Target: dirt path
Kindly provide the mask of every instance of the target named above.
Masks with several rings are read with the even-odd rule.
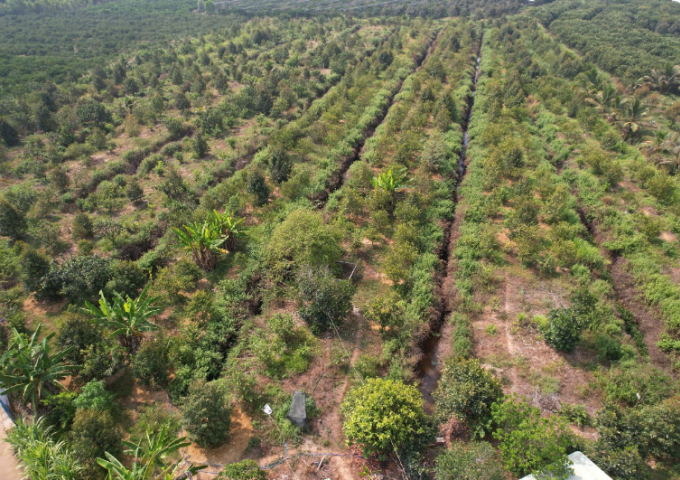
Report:
[[[5,442],[6,432],[13,427],[13,423],[7,414],[4,409],[0,408],[0,477],[4,480],[21,480],[23,476],[17,460],[9,444]]]
[[[355,373],[353,366],[361,353],[361,338],[362,326],[365,321],[358,308],[354,305],[353,310],[358,319],[353,350],[350,357],[349,364],[349,369],[337,399],[338,408],[333,413],[333,424],[341,426],[342,420],[339,406],[342,402],[351,384],[351,380]],[[352,467],[353,459],[345,457],[333,457],[331,461],[334,465],[334,469],[339,474],[338,478],[343,479],[356,479],[360,478],[354,471]],[[334,435],[335,442],[342,442],[341,430],[338,435]]]
[[[353,366],[361,354],[362,327],[365,320],[356,305],[353,309],[356,327],[351,351],[346,351],[349,358],[349,369],[343,379],[323,373],[313,388],[325,389],[332,398],[326,408],[332,409],[326,414],[321,416],[316,420],[313,430],[316,430],[317,438],[306,437],[300,446],[288,448],[288,460],[270,470],[272,478],[305,479],[314,478],[340,480],[360,480],[358,463],[361,459],[351,456],[352,452],[345,447],[342,431],[342,419],[339,407],[352,383],[354,372]],[[278,451],[257,460],[261,466],[272,464],[281,459],[284,452]],[[323,454],[328,454],[320,467],[318,463],[322,460]]]

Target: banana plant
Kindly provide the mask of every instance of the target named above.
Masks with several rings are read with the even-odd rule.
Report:
[[[244,223],[244,218],[239,218],[235,216],[235,212],[227,208],[224,213],[220,213],[216,210],[211,211],[210,221],[216,230],[223,233],[222,234],[226,237],[225,244],[227,250],[232,251],[236,248],[238,239],[242,234],[240,227]]]
[[[407,178],[407,174],[408,172],[406,168],[401,169],[395,173],[392,167],[387,170],[382,172],[378,176],[371,179],[372,183],[375,188],[383,190],[390,193],[399,191],[404,189],[409,180]]]
[[[51,390],[55,387],[62,388],[61,380],[82,367],[75,365],[64,365],[64,358],[72,351],[73,347],[61,350],[52,356],[50,349],[49,342],[56,334],[51,334],[41,340],[38,339],[42,330],[42,325],[38,325],[37,329],[28,340],[13,328],[13,338],[8,349],[0,358],[0,382],[5,393],[20,392],[24,404],[31,402],[34,412],[38,413],[38,406],[44,389]]]
[[[213,270],[217,262],[217,257],[222,254],[229,253],[223,247],[228,237],[211,221],[206,221],[202,223],[195,222],[189,225],[185,225],[182,230],[173,226],[173,229],[184,248],[191,253],[196,264],[207,271]]]
[[[157,299],[148,295],[149,284],[147,285],[141,294],[135,300],[128,296],[124,297],[116,291],[112,305],[100,290],[100,298],[98,307],[86,301],[86,306],[83,310],[93,315],[96,322],[106,328],[111,328],[114,335],[118,336],[120,342],[130,353],[134,353],[139,347],[145,333],[160,330],[159,326],[151,322],[149,318],[160,313],[160,309],[152,305]]]
[[[153,436],[146,435],[135,442],[122,442],[125,446],[129,447],[124,453],[136,458],[131,467],[127,468],[115,457],[109,453],[105,453],[107,459],[98,458],[97,463],[109,472],[108,480],[178,480],[191,477],[207,466],[203,465],[193,465],[186,469],[182,468],[183,459],[172,461],[167,464],[167,459],[181,449],[191,444],[185,437],[173,438],[164,426],[160,432]]]

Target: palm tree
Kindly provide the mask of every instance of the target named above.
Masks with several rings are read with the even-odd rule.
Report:
[[[639,79],[636,88],[645,85],[652,89],[657,90],[661,93],[664,93],[677,84],[680,74],[680,66],[668,63],[661,69],[652,69],[649,75],[644,76]]]
[[[182,459],[166,463],[167,459],[182,448],[191,444],[185,437],[173,438],[167,431],[165,425],[159,433],[151,438],[148,434],[136,442],[122,442],[126,446],[130,448],[123,453],[137,458],[130,470],[111,454],[106,452],[107,460],[98,457],[97,463],[108,471],[110,480],[177,480],[188,477],[202,470],[206,466],[193,466],[181,472]]]
[[[176,234],[180,242],[186,250],[191,252],[195,263],[208,272],[213,269],[217,262],[217,257],[222,254],[227,253],[226,249],[222,248],[227,239],[223,232],[219,230],[212,222],[206,221],[202,223],[197,222],[191,225],[184,225],[184,230],[173,227],[173,230]]]
[[[588,102],[594,105],[601,111],[606,111],[611,105],[614,101],[616,97],[616,88],[610,84],[606,84],[602,90],[596,93],[590,98],[587,99]]]
[[[235,212],[227,208],[225,213],[221,214],[217,210],[213,210],[210,215],[210,221],[216,230],[222,233],[226,238],[225,242],[227,250],[232,251],[236,248],[238,238],[242,233],[239,227],[244,222],[244,218],[239,218],[235,217]]]
[[[100,298],[98,307],[88,302],[83,310],[92,314],[96,322],[105,327],[113,329],[113,334],[118,336],[120,343],[132,353],[137,350],[145,333],[160,330],[159,326],[149,321],[150,317],[158,314],[162,311],[152,305],[157,299],[148,295],[149,284],[147,285],[140,295],[134,300],[129,296],[124,297],[116,291],[111,305],[100,290]]]
[[[54,391],[55,386],[63,388],[60,382],[64,378],[81,367],[77,365],[63,365],[63,359],[72,351],[73,347],[62,350],[53,355],[50,354],[49,342],[56,334],[51,334],[39,341],[38,338],[43,327],[40,324],[28,341],[13,328],[13,338],[8,349],[0,358],[0,382],[5,392],[21,392],[24,405],[30,400],[34,411],[37,415],[39,404],[43,390]]]
[[[650,145],[652,147],[650,149],[652,153],[663,152],[667,152],[669,148],[674,144],[673,139],[669,133],[661,130],[657,130],[651,140],[644,142],[646,145]]]
[[[632,101],[629,101],[622,104],[623,116],[623,124],[624,142],[630,133],[636,133],[639,129],[639,121],[647,113],[647,107],[641,102],[639,98],[635,97]]]
[[[576,91],[580,91],[586,97],[594,95],[599,91],[603,89],[605,81],[600,75],[597,69],[593,67],[578,77],[577,82],[572,88]]]

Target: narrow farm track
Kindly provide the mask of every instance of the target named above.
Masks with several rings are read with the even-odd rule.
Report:
[[[634,316],[636,324],[642,335],[650,359],[654,364],[670,373],[672,371],[669,357],[659,348],[658,343],[664,330],[662,315],[657,308],[647,306],[644,301],[642,292],[637,287],[631,274],[627,271],[628,263],[625,258],[603,247],[604,236],[595,222],[588,221],[587,216],[580,211],[581,221],[592,236],[594,241],[598,245],[603,256],[609,260],[608,270],[617,300]]]
[[[440,277],[437,282],[443,302],[439,316],[431,327],[430,333],[420,342],[422,357],[417,366],[417,375],[420,381],[420,390],[425,402],[425,408],[430,414],[434,409],[434,400],[432,394],[436,390],[441,371],[440,360],[443,356],[441,347],[449,342],[442,344],[441,339],[449,339],[451,325],[445,321],[452,311],[452,292],[450,287],[453,282],[453,273],[449,267],[449,260],[458,236],[458,228],[462,220],[462,213],[456,208],[454,219],[447,226],[444,237],[444,244],[441,250],[440,258],[442,265],[439,271]],[[463,144],[459,158],[454,201],[458,203],[458,188],[463,180],[466,172],[467,156],[466,158],[469,136],[469,126],[473,111],[477,84],[480,70],[483,36],[480,36],[476,54],[476,63],[473,78],[471,93],[467,103],[463,125]]]
[[[381,113],[364,133],[362,140],[355,146],[353,153],[342,163],[341,167],[331,180],[324,196],[321,200],[320,206],[324,205],[330,195],[342,187],[346,179],[347,173],[352,164],[361,158],[366,141],[373,136],[378,126],[384,122],[394,102],[395,98],[402,90],[406,77],[400,81],[390,94],[386,105]],[[444,29],[440,29],[437,33],[434,38],[430,40],[423,54],[414,59],[414,66],[412,75],[424,66],[427,59],[437,46],[439,37],[442,33]]]

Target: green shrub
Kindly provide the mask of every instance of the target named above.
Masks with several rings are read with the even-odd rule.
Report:
[[[209,151],[209,147],[207,142],[203,136],[199,131],[195,135],[192,141],[192,149],[194,154],[197,159],[201,159],[205,157]]]
[[[439,454],[436,458],[435,475],[438,480],[505,480],[505,473],[498,459],[497,451],[489,443],[485,442],[466,444],[455,442],[450,449]]]
[[[343,430],[349,444],[358,444],[366,457],[375,454],[383,460],[397,449],[411,445],[426,433],[426,421],[421,394],[414,386],[406,385],[401,382],[376,378],[367,380],[364,384],[352,388],[347,394],[341,408],[344,417]]]
[[[267,321],[268,331],[252,337],[252,350],[260,361],[265,365],[268,375],[275,378],[283,378],[300,374],[307,370],[308,364],[312,357],[315,341],[310,332],[305,328],[296,326],[292,316],[277,314]]]
[[[189,388],[188,394],[184,399],[181,406],[183,418],[182,423],[189,434],[189,438],[202,448],[213,448],[223,444],[228,440],[230,431],[232,407],[226,390],[222,381],[195,381]]]
[[[383,333],[388,332],[393,335],[397,333],[403,325],[405,312],[404,307],[404,303],[399,295],[395,292],[391,290],[386,293],[373,298],[369,303],[365,315],[368,320],[376,323],[380,326]]]
[[[94,298],[106,285],[111,276],[109,260],[94,255],[73,257],[59,264],[53,261],[48,272],[43,278],[37,293],[39,297],[49,299],[57,299],[61,297],[65,297],[73,301],[80,301]]]
[[[320,213],[302,209],[298,209],[289,214],[287,218],[275,228],[269,241],[264,248],[264,257],[265,263],[269,269],[269,274],[275,281],[283,281],[291,278],[291,274],[295,274],[304,266],[309,266],[313,268],[325,266],[332,268],[336,266],[335,262],[341,258],[343,252],[340,243],[340,235],[335,227],[328,225],[324,225],[323,217]]]
[[[570,352],[574,350],[580,339],[581,333],[581,328],[576,313],[571,309],[560,308],[551,310],[548,316],[547,323],[544,327],[539,327],[548,344],[558,351]]]
[[[22,279],[26,288],[30,291],[35,291],[39,288],[43,277],[48,273],[50,266],[47,259],[33,248],[27,246],[22,253],[20,257],[20,264],[23,271],[22,274]]]
[[[131,367],[133,376],[143,384],[149,386],[157,388],[167,386],[168,382],[168,370],[170,366],[169,359],[169,352],[167,342],[164,338],[160,337],[144,342],[132,360]]]
[[[9,237],[13,240],[17,240],[23,236],[26,231],[27,225],[24,215],[13,207],[10,203],[3,199],[0,199],[0,236],[5,236]]]
[[[267,161],[269,166],[270,173],[272,181],[277,184],[287,181],[292,170],[292,161],[289,155],[284,150],[274,150],[270,155]]]
[[[73,402],[74,406],[78,409],[86,409],[103,412],[111,412],[114,407],[114,395],[105,389],[104,381],[92,380],[83,387],[81,393]]]
[[[252,460],[242,460],[242,461],[226,465],[216,478],[219,480],[265,480],[269,477],[265,470],[261,470],[256,462]]]
[[[613,478],[617,480],[642,480],[648,478],[646,474],[646,466],[642,460],[636,446],[631,446],[620,449],[611,449],[598,442],[586,452],[589,458],[595,463],[604,471]]]
[[[146,284],[148,279],[146,274],[143,269],[136,264],[130,261],[122,261],[114,264],[111,278],[107,283],[103,292],[109,297],[113,297],[116,292],[124,296],[129,296],[133,298],[137,297]]]
[[[314,332],[320,332],[336,327],[341,324],[352,309],[352,298],[356,289],[350,280],[339,280],[334,277],[328,268],[315,271],[310,268],[301,272],[298,281],[301,304],[299,311],[301,318],[306,321]]]
[[[623,355],[622,345],[619,339],[610,337],[609,335],[598,335],[595,345],[598,353],[598,359],[600,362],[605,361],[616,361],[621,359]]]
[[[104,458],[106,452],[116,456],[122,452],[122,435],[109,412],[105,412],[83,409],[76,413],[70,435],[70,440],[75,454],[85,467],[85,471],[82,478],[87,479],[100,479],[105,471],[95,462],[98,457]]]
[[[540,410],[515,397],[506,399],[503,403],[495,403],[492,407],[492,415],[494,423],[498,426],[497,430],[493,433],[493,437],[500,441],[499,448],[506,469],[520,477],[547,469],[557,472],[561,471],[568,461],[566,455],[567,448],[571,443],[570,433],[564,421],[556,417],[541,417]]]
[[[630,406],[641,404],[653,405],[671,396],[677,392],[677,387],[668,374],[650,364],[629,362],[621,362],[619,369],[613,367],[601,378],[604,384],[604,389],[607,400],[621,402]]]
[[[563,403],[558,413],[565,418],[571,423],[577,425],[578,427],[587,426],[591,425],[591,419],[583,405]]]
[[[247,188],[248,193],[254,196],[254,202],[256,206],[261,206],[267,203],[270,194],[270,190],[263,175],[258,172],[254,172],[254,173],[250,175],[249,182]]]
[[[51,425],[55,427],[62,432],[68,432],[71,428],[77,409],[74,402],[78,395],[76,392],[68,391],[63,391],[58,394],[48,396],[43,399],[43,403],[49,408],[49,412],[46,416],[46,421]]]
[[[170,437],[176,435],[180,432],[181,422],[181,417],[175,412],[170,412],[165,404],[159,405],[156,404],[143,407],[133,426],[131,433],[132,437],[141,438],[147,434],[151,437],[158,434],[165,426]]]
[[[654,459],[669,464],[678,464],[680,461],[680,397],[675,397],[664,401],[659,405],[648,406],[643,408],[641,414],[643,428],[644,450],[650,454]]]
[[[128,182],[125,188],[125,193],[128,198],[133,202],[137,202],[141,200],[144,196],[144,192],[142,188],[137,181],[133,179]]]
[[[446,362],[435,395],[437,413],[443,423],[453,415],[472,426],[476,434],[482,437],[491,430],[491,405],[503,399],[502,385],[498,379],[481,367],[478,360],[453,359]]]
[[[184,127],[183,122],[179,119],[169,117],[164,122],[167,129],[172,139],[177,139],[181,137],[184,131]]]

